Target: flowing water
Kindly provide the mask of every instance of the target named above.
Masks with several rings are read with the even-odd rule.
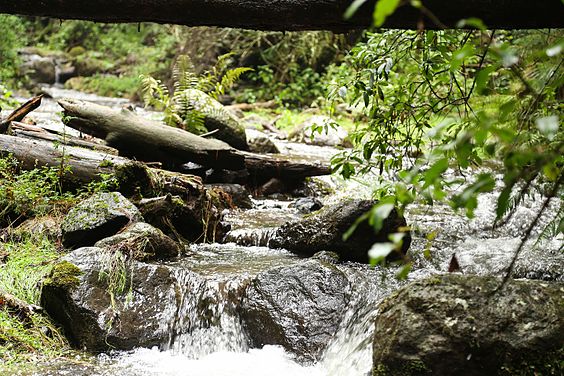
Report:
[[[368,374],[371,370],[373,321],[379,301],[411,280],[446,271],[451,257],[455,253],[463,273],[498,275],[504,273],[519,243],[521,235],[542,204],[541,195],[529,197],[508,223],[497,229],[492,228],[495,212],[495,194],[485,194],[480,197],[475,219],[469,220],[443,206],[426,207],[414,206],[406,215],[413,232],[412,250],[414,259],[414,269],[405,282],[395,279],[396,269],[346,263],[337,265],[351,282],[350,301],[338,329],[320,359],[313,364],[301,363],[278,346],[251,348],[237,311],[237,298],[256,274],[278,266],[304,262],[289,252],[265,247],[279,225],[302,216],[287,201],[271,200],[255,200],[253,209],[226,213],[225,220],[232,225],[225,244],[193,245],[189,257],[169,264],[183,285],[181,308],[175,313],[176,323],[169,340],[159,348],[142,348],[127,352],[116,352],[72,361],[56,362],[41,369],[38,375],[167,375],[176,376],[265,375],[356,376]],[[562,249],[563,238],[554,239],[537,243],[530,240],[521,255],[515,269],[517,277],[564,281]],[[369,176],[362,182],[343,182],[333,176],[315,179],[321,184],[330,185],[336,193],[323,199],[327,204],[347,197],[368,197],[370,193]],[[309,149],[312,158],[327,159],[335,150],[277,141],[281,150],[306,156]],[[59,111],[53,99],[46,99],[42,108],[33,114],[40,124],[60,128],[59,121],[52,115]],[[67,96],[118,107],[125,105],[126,101],[103,98],[50,88],[54,98]],[[550,212],[558,210],[563,203],[554,199]],[[535,230],[536,236],[547,221],[547,216]],[[187,298],[196,295],[196,299]]]

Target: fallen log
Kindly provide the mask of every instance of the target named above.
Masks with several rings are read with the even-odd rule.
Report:
[[[5,309],[12,314],[16,316],[25,323],[28,324],[32,322],[32,316],[35,312],[39,312],[43,309],[36,305],[29,304],[26,302],[7,292],[0,288],[0,309]]]
[[[0,123],[0,134],[4,134],[8,132],[11,122],[18,122],[24,119],[25,116],[40,106],[43,95],[42,94],[29,100],[22,105],[11,113],[7,118]]]
[[[16,136],[35,140],[50,141],[62,145],[82,147],[109,154],[118,155],[118,150],[114,148],[106,146],[100,143],[92,142],[76,137],[69,135],[60,135],[51,133],[40,127],[39,127],[17,122],[12,122],[12,134]]]
[[[118,149],[123,156],[149,161],[161,161],[169,168],[175,165],[180,165],[189,161],[209,167],[236,170],[244,168],[244,159],[236,150],[222,141],[200,137],[183,130],[141,117],[127,110],[116,110],[103,106],[79,100],[66,99],[57,101],[64,110],[64,120],[66,125],[83,132],[105,140],[108,146]]]
[[[292,159],[284,156],[263,155],[237,150],[220,141],[200,137],[183,130],[167,126],[158,122],[145,119],[128,111],[120,111],[88,102],[73,100],[62,100],[58,102],[65,109],[64,118],[67,125],[82,132],[104,139],[108,146],[118,149],[121,155],[145,161],[160,161],[168,168],[178,168],[187,161],[215,169],[236,170],[247,169],[253,180],[267,180],[273,177],[292,180],[298,180],[310,176],[330,174],[330,166],[321,164]]]
[[[65,148],[59,147],[52,142],[26,139],[27,138],[4,135],[0,135],[0,156],[5,157],[9,155],[19,161],[19,167],[24,170],[29,170],[43,166],[63,168],[61,177],[64,184],[76,186],[102,180],[103,176],[116,175],[121,191],[126,195],[137,193],[149,197],[166,193],[186,197],[192,194],[205,191],[201,178],[196,176],[172,172],[149,167],[141,163],[122,157],[84,148],[69,146]]]
[[[322,29],[340,32],[353,29],[366,28],[372,23],[375,0],[367,0],[350,20],[345,20],[343,15],[352,2],[351,0],[280,0],[274,1],[252,0],[146,0],[141,2],[137,0],[26,0],[10,1],[0,1],[0,13],[53,17],[59,19],[79,19],[103,22],[152,22],[178,24],[192,26],[218,26],[268,30],[318,30]],[[489,28],[538,28],[563,27],[562,4],[561,0],[514,0],[510,1],[488,0],[426,0],[422,3],[426,8],[417,9],[409,5],[407,1],[386,22],[383,27],[407,29],[455,27],[459,20],[472,17],[481,19]]]

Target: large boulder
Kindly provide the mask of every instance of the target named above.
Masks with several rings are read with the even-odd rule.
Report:
[[[194,109],[204,115],[204,123],[209,132],[217,130],[213,135],[213,137],[223,141],[235,148],[241,150],[249,150],[246,137],[245,129],[235,116],[225,109],[223,105],[202,91],[194,89],[187,89],[186,95]]]
[[[450,274],[432,277],[410,284],[389,297],[378,307],[379,313],[376,319],[373,347],[374,375],[463,375],[467,376],[494,375],[562,375],[562,362],[564,351],[564,284],[524,280],[511,280],[499,292],[494,292],[501,282],[498,278]]]
[[[48,84],[54,84],[56,81],[56,65],[55,60],[51,57],[42,57],[38,55],[28,55],[24,57],[27,59],[22,65],[20,69],[20,74],[27,77],[31,82],[33,84],[43,83]]]
[[[112,192],[110,193],[98,193],[83,201],[71,209],[65,217],[61,226],[63,241],[63,245],[69,248],[93,245],[97,241],[115,234],[125,226],[130,223],[142,220],[140,212],[136,207],[118,192]]]
[[[241,310],[243,323],[249,335],[252,347],[261,347],[265,345],[281,345],[289,352],[295,354],[300,360],[312,361],[317,359],[337,330],[349,299],[349,282],[343,272],[330,262],[319,259],[309,259],[293,265],[274,268],[258,275],[251,283],[242,302]]]
[[[360,223],[352,235],[345,241],[342,237],[356,221],[360,217],[372,208],[377,202],[370,200],[348,200],[335,205],[325,206],[319,211],[299,220],[286,223],[277,230],[276,234],[268,245],[274,248],[284,248],[290,251],[303,256],[310,256],[319,251],[332,251],[338,253],[342,260],[361,262],[368,262],[368,251],[375,242],[388,242],[389,233],[397,232],[399,228],[406,226],[405,219],[399,215],[397,211],[393,210],[385,221],[380,231],[376,233],[366,220]],[[409,246],[412,238],[407,233],[403,240],[402,249],[405,253]]]
[[[174,241],[160,230],[146,223],[138,222],[129,226],[119,233],[110,237],[101,240],[95,243],[95,247],[110,249],[114,251],[118,250],[127,255],[141,261],[147,261],[159,259],[163,260],[177,257],[180,253],[180,245]]]
[[[92,351],[104,351],[111,348],[125,350],[141,346],[150,347],[168,343],[174,333],[177,319],[176,315],[181,305],[184,287],[190,279],[185,275],[189,274],[196,280],[202,279],[187,271],[181,279],[173,269],[161,264],[149,264],[130,259],[124,259],[117,253],[94,247],[77,249],[65,256],[63,261],[54,266],[52,273],[43,283],[41,303],[48,314],[63,327],[66,335],[74,346]],[[126,281],[120,290],[116,280]],[[189,303],[195,301],[193,297],[185,299]]]

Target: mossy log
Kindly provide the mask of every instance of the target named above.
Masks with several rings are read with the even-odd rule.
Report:
[[[80,131],[105,140],[108,145],[119,150],[122,155],[145,161],[158,161],[168,168],[175,168],[187,162],[192,162],[208,167],[229,170],[240,170],[247,169],[252,180],[265,181],[273,177],[295,181],[310,176],[331,174],[330,166],[321,163],[296,160],[280,155],[263,155],[236,150],[222,141],[200,137],[183,130],[167,126],[159,122],[145,119],[127,110],[120,111],[88,102],[73,100],[60,100],[59,104],[65,109],[65,121],[67,125]]]
[[[150,22],[179,24],[191,26],[217,26],[269,30],[324,30],[341,31],[368,27],[372,23],[375,0],[367,0],[351,19],[345,19],[343,15],[351,4],[352,0],[279,0],[275,1],[253,0],[145,0],[141,2],[134,0],[24,0],[10,1],[0,1],[0,13],[18,14],[32,16],[45,16],[61,19],[80,19],[103,22]],[[498,0],[425,0],[421,8],[416,8],[405,2],[386,22],[383,27],[408,29],[456,27],[457,22],[462,19],[473,17],[481,19],[491,28],[546,28],[563,26],[562,5],[561,0],[541,0],[537,1],[523,0],[502,1]]]
[[[222,141],[200,137],[184,130],[167,126],[159,122],[143,118],[128,110],[116,110],[103,106],[79,100],[65,99],[58,102],[64,110],[65,121],[68,126],[94,136],[105,140],[108,145],[119,150],[121,155],[147,161],[160,161],[168,165],[180,165],[187,162],[192,162],[209,167],[233,170],[244,169],[244,159],[236,150]]]
[[[0,156],[6,156],[11,155],[20,162],[20,169],[30,170],[40,166],[63,167],[62,179],[65,184],[76,186],[94,181],[100,181],[103,175],[115,174],[120,184],[120,189],[126,195],[140,194],[148,196],[154,196],[166,193],[181,196],[185,199],[190,195],[201,194],[205,191],[201,178],[196,176],[172,172],[149,167],[141,163],[118,156],[78,147],[68,146],[64,148],[58,147],[52,142],[41,141],[6,135],[0,135]]]

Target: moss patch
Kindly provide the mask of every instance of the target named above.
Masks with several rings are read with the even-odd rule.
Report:
[[[82,272],[78,267],[71,263],[67,261],[62,261],[54,266],[48,278],[44,279],[43,285],[47,285],[59,288],[66,289],[70,289],[77,288],[80,282],[79,277]]]

